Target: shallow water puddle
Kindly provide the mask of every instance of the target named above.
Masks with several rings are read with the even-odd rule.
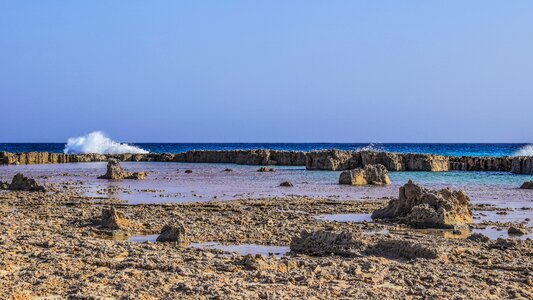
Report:
[[[221,250],[227,252],[233,252],[237,253],[241,255],[257,255],[268,256],[272,255],[280,257],[284,255],[290,251],[290,247],[280,246],[271,246],[252,244],[226,245],[221,244],[216,242],[206,242],[204,243],[192,243],[189,247],[204,249],[216,249]]]
[[[351,213],[347,214],[325,214],[316,216],[316,219],[332,222],[372,222],[371,214]]]
[[[533,233],[530,233],[526,235],[509,235],[507,229],[508,228],[506,228],[499,230],[495,227],[486,227],[488,228],[480,229],[474,229],[473,228],[472,233],[480,233],[490,238],[490,239],[505,238],[518,238],[522,240],[526,240],[528,238],[532,239],[533,237]]]
[[[155,235],[136,235],[132,236],[127,240],[130,242],[136,243],[151,242],[156,242],[158,236],[160,235],[156,234],[153,234]]]

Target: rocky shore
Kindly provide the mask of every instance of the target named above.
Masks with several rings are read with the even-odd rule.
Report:
[[[529,240],[505,239],[492,240],[482,235],[473,235],[469,238],[449,238],[411,229],[393,222],[333,222],[321,220],[318,215],[356,213],[369,214],[388,205],[386,200],[345,201],[291,196],[286,197],[182,204],[178,203],[130,205],[111,199],[96,199],[83,196],[80,185],[61,183],[45,183],[47,192],[0,190],[0,299],[100,299],[105,298],[138,299],[288,299],[296,298],[417,299],[529,299],[533,298],[533,242]],[[245,255],[201,246],[205,241],[228,246],[249,244],[293,250],[285,255]],[[166,230],[167,224],[179,224],[179,232],[185,233],[189,248],[176,243],[155,242],[155,237]],[[462,236],[449,230],[449,236]],[[476,209],[491,208],[477,205]],[[148,239],[152,242],[133,242]]]
[[[494,171],[511,172],[517,174],[533,174],[533,157],[471,157],[467,156],[459,157],[425,154],[412,154],[369,151],[348,151],[332,150],[305,152],[270,150],[203,151],[195,150],[176,154],[126,154],[114,155],[92,154],[68,154],[41,152],[32,152],[18,153],[0,152],[0,164],[36,164],[90,162],[101,162],[113,158],[123,161],[150,161],[204,163],[228,163],[258,165],[272,165],[305,166],[310,170],[346,170],[365,167],[370,164],[382,164],[390,171],[432,171],[436,172],[457,170],[462,171]]]

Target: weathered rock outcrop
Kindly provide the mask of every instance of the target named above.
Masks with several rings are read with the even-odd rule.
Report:
[[[412,226],[424,228],[429,227],[443,228],[452,227],[455,225],[467,224],[473,222],[470,199],[466,193],[462,191],[453,191],[449,189],[444,189],[440,191],[430,191],[410,181],[400,188],[399,198],[391,200],[387,207],[375,211],[372,215],[372,219],[392,219]]]
[[[366,244],[361,235],[349,232],[344,232],[326,231],[322,230],[320,231],[312,232],[302,231],[299,237],[294,237],[289,245],[292,252],[306,254],[308,255],[321,256],[333,254],[344,256],[352,256],[363,249],[366,245]]]
[[[117,211],[115,207],[111,207],[110,209],[103,209],[100,219],[98,223],[101,226],[111,230],[127,230],[130,224],[122,212]]]
[[[393,258],[405,258],[412,259],[419,258],[434,259],[445,256],[442,248],[437,245],[437,243],[427,240],[416,240],[393,238],[383,238],[378,240],[376,244],[368,248],[367,252],[371,254]]]
[[[162,229],[159,236],[157,238],[157,242],[171,242],[175,243],[181,247],[187,247],[190,243],[189,239],[187,238],[185,229],[182,223],[177,223],[176,225],[172,225],[166,224]]]
[[[533,181],[526,181],[528,182],[524,182],[521,186],[520,188],[523,189],[533,189]]]
[[[390,184],[390,178],[389,180],[387,169],[382,165],[367,165],[363,168],[359,168],[351,170],[343,171],[340,175],[339,180],[339,184],[356,185],[366,185],[370,184],[375,185],[383,185]]]
[[[307,153],[306,165],[306,169],[311,170],[347,170],[356,168],[361,166],[360,161],[357,161],[357,157],[354,157],[354,152],[335,150],[326,150],[324,151],[314,151]]]
[[[293,184],[289,181],[285,181],[279,184],[281,185],[279,186],[284,187],[293,187]]]
[[[262,167],[258,169],[257,172],[275,172],[275,169],[268,167]]]
[[[7,187],[7,189],[17,191],[24,191],[41,192],[45,192],[46,190],[43,186],[39,185],[35,180],[36,179],[25,177],[23,174],[19,173],[13,177],[12,181]],[[5,184],[2,185],[5,187]]]
[[[108,159],[107,173],[97,178],[102,179],[118,180],[127,179],[143,179],[147,176],[147,172],[136,172],[132,173],[130,172],[126,172],[122,167],[119,160],[114,158]]]
[[[533,174],[533,156],[523,156],[521,157],[513,157],[512,161],[511,172],[517,174]]]
[[[310,170],[347,170],[364,167],[369,164],[382,164],[390,171],[446,171],[450,170],[471,171],[511,171],[517,174],[533,174],[533,157],[456,157],[427,154],[394,153],[378,151],[352,151],[328,150],[307,152],[259,149],[261,150],[195,150],[177,154],[163,153],[102,155],[104,154],[72,154],[37,152],[16,153],[0,152],[0,164],[36,164],[59,163],[94,162],[106,161],[112,157],[121,161],[150,161],[173,162],[210,163],[229,163],[255,165],[280,165],[303,166]]]

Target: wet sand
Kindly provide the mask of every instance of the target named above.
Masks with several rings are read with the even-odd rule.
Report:
[[[505,205],[475,205],[476,222],[465,232],[412,230],[396,224],[369,222],[366,216],[376,209],[386,205],[386,199],[344,199],[327,189],[327,195],[291,195],[290,191],[280,193],[268,192],[266,197],[228,194],[239,200],[214,199],[211,194],[200,202],[156,203],[133,204],[123,201],[122,195],[133,195],[139,199],[161,198],[146,195],[161,193],[175,193],[161,184],[150,187],[153,182],[164,182],[165,176],[152,171],[153,181],[113,183],[89,179],[102,174],[102,166],[98,165],[93,170],[81,171],[74,169],[32,171],[38,180],[46,184],[49,193],[0,191],[0,299],[27,299],[42,297],[89,299],[104,297],[131,299],[212,299],[287,299],[291,298],[424,299],[430,298],[457,299],[486,299],[533,298],[533,243],[528,237],[480,242],[467,239],[472,231],[495,227],[504,230],[510,225],[525,222],[533,211]],[[364,253],[349,258],[337,255],[316,257],[286,252],[291,240],[304,229],[310,231],[322,229],[363,233],[370,244],[385,237],[416,242],[432,241],[438,244],[443,254],[435,259],[421,258],[411,259]],[[152,242],[164,224],[182,221],[192,243],[192,247],[180,248],[175,245]],[[117,235],[95,224],[103,209],[113,205],[131,222],[128,236]],[[219,177],[239,176],[220,168],[211,185],[198,179],[198,194],[228,180]],[[120,189],[120,193],[99,194],[93,184],[107,185],[110,190]],[[280,171],[256,176],[277,176],[270,182],[281,182],[284,178]],[[6,178],[13,168],[1,174]],[[192,174],[204,172],[196,167]],[[186,176],[180,166],[179,176]]]

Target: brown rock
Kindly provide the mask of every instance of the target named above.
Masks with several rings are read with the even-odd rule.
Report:
[[[521,185],[520,189],[533,189],[533,181],[529,181],[525,182]]]
[[[424,228],[430,227],[445,228],[449,228],[455,225],[468,224],[473,222],[470,199],[466,193],[462,191],[453,191],[449,189],[444,189],[440,191],[430,191],[410,181],[400,188],[399,199],[394,199],[390,201],[387,207],[375,211],[372,215],[372,219],[394,219],[412,226]]]
[[[125,217],[123,213],[116,210],[114,206],[109,209],[102,210],[102,212],[99,224],[104,227],[111,230],[126,230],[129,226],[129,221]]]
[[[373,246],[368,249],[369,253],[386,257],[397,258],[401,257],[411,259],[420,258],[435,259],[443,256],[443,250],[434,242],[423,240],[416,240],[392,238],[384,238],[380,240]]]
[[[119,160],[111,157],[108,161],[106,174],[97,178],[100,179],[121,180],[124,179],[143,179],[147,176],[147,172],[136,172],[132,173],[130,172],[126,172],[122,167]]]
[[[317,256],[321,256],[333,254],[344,256],[352,256],[365,247],[366,244],[362,238],[361,234],[356,234],[349,232],[339,232],[320,230],[321,231],[312,232],[302,231],[299,237],[294,237],[291,241],[290,246],[291,252],[300,253]]]
[[[268,167],[262,167],[257,170],[259,172],[274,172],[275,170],[275,169]]]
[[[21,191],[30,191],[45,192],[45,188],[43,186],[36,184],[38,183],[34,180],[36,179],[25,177],[23,174],[19,173],[13,177],[11,184],[9,184],[8,189],[12,190]]]
[[[525,235],[529,233],[529,231],[527,228],[518,226],[511,226],[510,228],[509,226],[508,233],[510,235]]]
[[[351,170],[343,171],[340,175],[339,180],[339,184],[360,185],[365,185],[370,184],[379,185],[390,184],[390,180],[388,176],[388,172],[384,165],[367,165],[362,169],[360,168]]]
[[[281,183],[280,186],[283,187],[293,187],[293,184],[292,183],[288,181],[285,181]]]
[[[175,243],[181,247],[187,247],[190,243],[186,235],[185,227],[180,222],[175,225],[170,225],[168,224],[163,227],[156,241],[159,242],[171,242]]]

